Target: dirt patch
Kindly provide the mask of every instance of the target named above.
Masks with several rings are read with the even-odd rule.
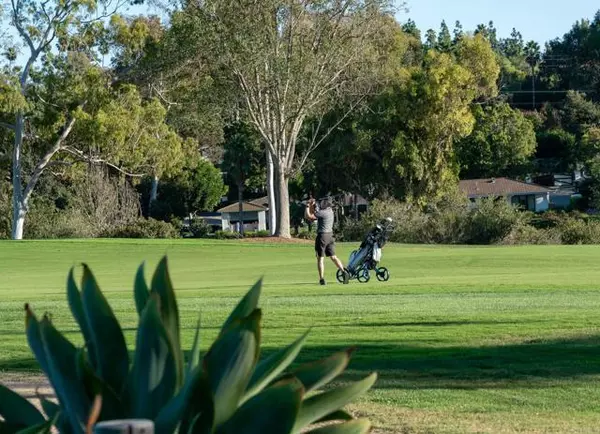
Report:
[[[9,388],[23,397],[29,400],[38,410],[42,410],[39,398],[40,397],[56,402],[54,391],[45,377],[41,375],[2,372],[4,373],[0,373],[0,383]]]

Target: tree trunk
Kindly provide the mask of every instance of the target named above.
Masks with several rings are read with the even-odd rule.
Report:
[[[15,128],[15,134],[12,163],[13,204],[12,238],[15,240],[21,240],[23,236],[24,221],[26,213],[26,208],[23,203],[22,197],[23,193],[21,175],[22,170],[21,165],[21,155],[23,140],[24,118],[22,113],[18,113],[16,117]]]
[[[269,212],[269,230],[271,235],[274,235],[276,231],[276,222],[277,204],[275,191],[274,172],[274,168],[273,159],[271,153],[267,149],[267,189]]]
[[[150,195],[148,210],[148,218],[152,217],[152,208],[153,204],[157,199],[158,188],[159,180],[158,176],[153,176]]]
[[[355,219],[358,220],[359,216],[358,199],[358,195],[355,193],[353,197],[354,201],[354,207]]]
[[[288,184],[288,179],[284,169],[279,163],[276,167],[276,172],[275,176],[276,182],[276,199],[278,204],[277,209],[277,227],[275,235],[276,236],[284,238],[291,238],[290,229],[289,197]]]
[[[24,231],[24,227],[25,217],[27,212],[26,208],[21,201],[16,205],[14,205],[13,210],[12,235],[12,240],[22,240]]]
[[[244,236],[244,221],[243,202],[243,198],[244,186],[242,182],[238,183],[238,202],[239,206],[238,210],[239,220],[239,231],[240,235]]]

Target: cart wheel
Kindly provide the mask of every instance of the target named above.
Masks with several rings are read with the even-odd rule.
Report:
[[[370,279],[370,277],[369,270],[365,268],[358,274],[358,281],[362,283],[367,283]]]
[[[336,278],[340,284],[344,282],[344,274],[342,270],[338,269],[336,274]]]
[[[378,269],[376,275],[378,280],[384,282],[389,280],[390,274],[387,268],[383,267],[382,267]]]

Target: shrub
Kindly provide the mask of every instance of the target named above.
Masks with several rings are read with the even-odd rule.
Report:
[[[205,219],[201,218],[193,218],[191,221],[187,231],[193,238],[206,238],[212,232],[211,226],[207,223]]]
[[[180,238],[180,232],[173,224],[158,220],[152,219],[146,219],[140,218],[134,222],[105,232],[102,236],[106,238],[133,238],[148,239],[161,238],[165,239],[172,238]]]
[[[86,344],[77,347],[55,328],[46,314],[40,321],[26,304],[26,333],[29,346],[55,391],[58,405],[41,397],[41,404],[49,420],[25,399],[0,385],[1,418],[16,431],[38,425],[47,427],[26,432],[49,432],[50,425],[55,425],[61,433],[82,432],[85,426],[93,426],[96,422],[137,418],[154,421],[156,433],[167,434],[178,432],[229,433],[298,433],[322,421],[340,421],[336,432],[367,433],[371,426],[367,420],[356,420],[341,408],[371,388],[377,378],[375,373],[347,385],[318,392],[346,369],[352,351],[340,351],[323,360],[302,365],[285,372],[298,355],[307,337],[307,332],[289,345],[260,360],[261,322],[262,312],[258,305],[261,289],[260,281],[249,290],[224,323],[219,334],[204,356],[200,355],[200,328],[198,324],[189,358],[185,361],[181,341],[180,316],[165,257],[159,264],[148,287],[142,266],[138,269],[133,294],[139,319],[134,354],[130,357],[122,328],[88,267],[84,265],[80,288],[76,282],[72,268],[67,280],[67,297],[71,311]]]
[[[255,231],[249,231],[244,233],[244,236],[248,238],[261,238],[270,237],[270,232],[266,230],[257,230]]]
[[[307,228],[303,228],[299,230],[297,236],[296,234],[296,238],[300,239],[309,240],[315,240],[317,235],[316,229],[311,230],[310,232]]]
[[[600,244],[600,224],[597,220],[589,219],[570,218],[564,220],[559,224],[558,228],[560,235],[563,244]]]
[[[88,219],[84,216],[80,210],[69,208],[64,210],[60,210],[55,207],[53,203],[38,199],[33,204],[26,218],[24,232],[26,238],[35,239],[83,238],[93,237],[97,235],[94,229],[90,224]]]
[[[241,235],[237,232],[231,231],[225,231],[219,230],[215,232],[215,238],[220,239],[240,239]]]
[[[498,243],[505,239],[515,228],[526,223],[530,215],[514,207],[505,200],[484,199],[479,201],[476,208],[470,212],[466,230],[466,242],[469,244],[491,244]]]
[[[550,228],[540,229],[530,225],[518,225],[512,229],[510,233],[502,240],[501,244],[510,245],[552,245],[561,244],[561,237],[560,232],[554,228]]]

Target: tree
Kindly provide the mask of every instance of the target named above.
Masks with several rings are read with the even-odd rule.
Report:
[[[435,49],[437,45],[437,40],[438,40],[436,32],[432,29],[428,29],[426,33],[425,42],[425,48],[428,49]]]
[[[597,92],[600,88],[600,46],[598,42],[600,38],[600,10],[592,20],[584,19],[576,22],[570,31],[561,38],[556,38],[548,43],[544,56],[544,60],[547,66],[544,72],[545,78],[554,84],[555,88],[576,90],[591,89]]]
[[[552,128],[547,130],[542,131],[537,134],[537,147],[535,155],[537,159],[538,172],[545,173],[554,173],[564,171],[575,168],[572,160],[573,150],[575,149],[577,140],[574,135],[560,128]]]
[[[448,52],[452,48],[453,42],[451,34],[447,25],[445,21],[442,21],[440,28],[440,31],[438,35],[438,39],[436,47],[439,51],[444,52]]]
[[[563,106],[559,113],[561,125],[564,129],[573,134],[580,140],[589,127],[600,125],[600,106],[589,99],[587,99],[585,94],[574,91],[568,91]]]
[[[457,173],[454,161],[454,143],[470,134],[476,122],[469,107],[474,100],[492,97],[497,94],[496,81],[500,71],[489,43],[481,36],[464,38],[456,48],[454,57],[431,49],[425,57],[422,69],[413,72],[409,81],[398,89],[391,120],[399,126],[397,133],[393,135],[383,162],[384,167],[392,170],[398,178],[396,195],[421,203],[426,200],[435,198],[455,184]]]
[[[220,169],[207,159],[201,157],[196,165],[186,167],[169,176],[163,177],[158,189],[157,199],[152,206],[152,217],[169,222],[173,217],[182,219],[196,212],[205,211],[211,211],[220,203],[221,199],[227,192],[227,186],[224,184]],[[152,178],[144,178],[139,189],[146,204],[151,192]],[[142,210],[147,213],[148,208]]]
[[[460,21],[457,20],[455,23],[455,27],[453,31],[453,34],[454,38],[452,42],[454,46],[455,45],[458,44],[463,37],[464,35],[463,27]]]
[[[481,105],[474,106],[473,111],[476,120],[473,132],[466,138],[457,143],[456,152],[462,178],[477,178],[521,175],[523,168],[535,151],[536,147],[536,137],[533,125],[520,111],[512,109],[506,101],[481,107]]]
[[[534,41],[529,41],[526,45],[524,50],[527,62],[531,68],[532,90],[532,109],[536,110],[536,101],[535,88],[536,78],[540,61],[541,61],[541,55],[540,48],[538,43]]]
[[[167,110],[157,98],[144,101],[134,85],[122,85],[114,97],[104,106],[78,115],[77,122],[71,138],[63,150],[84,160],[97,163],[107,160],[119,163],[119,170],[130,176],[140,177],[144,175],[152,176],[153,184],[150,199],[150,211],[148,215],[152,216],[152,202],[156,199],[159,177],[173,175],[186,166],[194,167],[198,157],[198,144],[192,139],[182,139],[166,122]]]
[[[396,26],[388,0],[314,0],[300,1],[266,0],[261,2],[224,0],[210,0],[188,8],[186,12],[194,16],[198,23],[198,28],[204,29],[204,41],[208,43],[212,60],[222,65],[221,71],[231,71],[233,80],[238,86],[251,123],[261,135],[274,165],[277,202],[277,236],[290,237],[288,179],[301,169],[309,155],[328,132],[317,128],[305,155],[297,160],[296,151],[299,134],[306,119],[326,112],[333,103],[351,97],[358,103],[378,82],[374,69],[380,64],[388,44],[393,44],[393,34],[388,31]]]
[[[12,238],[22,239],[24,223],[32,193],[44,170],[54,162],[54,157],[62,151],[76,121],[77,114],[83,112],[87,106],[96,104],[103,99],[108,80],[103,70],[94,62],[97,56],[107,52],[99,43],[104,34],[101,19],[115,11],[123,3],[118,0],[113,4],[111,0],[100,2],[93,0],[50,0],[46,1],[26,0],[12,0],[9,20],[28,50],[25,64],[19,68],[11,64],[17,59],[14,53],[8,56],[9,65],[4,68],[0,81],[10,89],[2,99],[11,103],[2,106],[0,117],[1,124],[12,132],[12,190],[13,199]],[[27,178],[24,167],[33,156],[25,153],[34,147],[39,153]],[[44,119],[45,125],[41,128],[32,128],[31,116],[35,114]],[[24,148],[26,142],[33,142],[30,147]],[[37,69],[41,61],[42,73]]]
[[[166,29],[157,17],[140,16],[127,20],[121,16],[116,15],[111,18],[111,38],[116,42],[113,49],[116,53],[113,63],[121,82],[136,84],[144,98],[159,101],[166,111],[165,122],[181,137],[193,140],[201,154],[214,162],[218,162],[222,156],[222,105],[215,96],[213,83],[203,64],[186,61],[188,53],[185,45],[180,45],[178,33],[182,30],[178,22]],[[157,199],[159,175],[155,173],[149,201],[151,203]],[[189,70],[193,70],[193,80],[189,79]]]
[[[243,122],[237,122],[225,128],[225,143],[224,156],[221,166],[223,170],[235,183],[237,187],[240,219],[240,233],[244,235],[243,210],[244,192],[246,187],[257,187],[263,184],[264,173],[263,169],[265,166],[263,159],[264,154],[261,148],[260,138],[250,126]]]

